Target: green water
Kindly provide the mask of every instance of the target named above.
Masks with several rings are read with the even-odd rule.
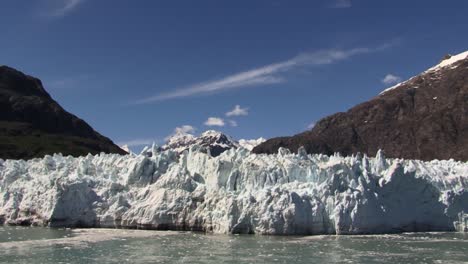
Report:
[[[366,236],[330,236],[296,237],[209,235],[199,233],[126,230],[86,229],[81,230],[11,227],[0,227],[0,263],[170,263],[468,263],[468,234],[456,233],[431,233]]]

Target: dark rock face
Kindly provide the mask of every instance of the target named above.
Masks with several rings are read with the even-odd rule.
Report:
[[[85,155],[89,153],[94,154],[102,152],[124,154],[125,152],[115,145],[112,141],[96,132],[86,122],[67,112],[56,102],[50,96],[43,87],[40,80],[22,73],[14,69],[4,66],[0,66],[0,159],[28,159],[36,157],[41,157],[47,154],[59,153],[76,156]]]
[[[374,156],[379,149],[383,149],[388,157],[425,160],[442,159],[468,160],[468,57],[446,67],[427,71],[403,83],[394,89],[385,92],[367,102],[358,105],[343,113],[337,113],[320,120],[312,130],[290,137],[274,138],[256,147],[253,151],[257,153],[276,153],[279,147],[288,148],[292,151],[297,151],[299,147],[304,146],[308,153],[321,153],[329,155],[339,151],[342,155],[349,155],[360,152]]]

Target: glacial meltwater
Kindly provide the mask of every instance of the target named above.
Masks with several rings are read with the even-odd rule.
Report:
[[[165,231],[122,230],[114,229],[65,229],[10,227],[0,227],[0,263],[7,263],[468,263],[468,233],[413,233],[389,235],[355,236],[322,236],[298,237],[294,236],[214,235],[200,233]]]

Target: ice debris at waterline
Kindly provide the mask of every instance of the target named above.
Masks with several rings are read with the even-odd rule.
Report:
[[[350,157],[315,155],[307,155],[302,148],[298,154],[291,154],[287,149],[280,149],[277,155],[255,155],[244,149],[231,149],[214,158],[194,146],[180,155],[170,151],[158,152],[155,147],[153,155],[127,155],[105,154],[75,158],[56,155],[28,161],[16,160],[0,161],[0,223],[15,225],[32,225],[135,228],[154,229],[193,230],[219,233],[246,233],[282,235],[291,234],[364,234],[415,231],[466,231],[466,213],[468,209],[468,163],[450,160],[426,162],[410,160],[386,159],[380,151],[374,159],[359,155]]]

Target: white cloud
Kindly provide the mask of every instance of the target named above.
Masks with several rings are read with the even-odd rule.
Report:
[[[266,139],[262,137],[261,137],[257,139],[252,139],[248,140],[244,139],[241,139],[238,141],[241,146],[251,151],[257,146],[266,141]]]
[[[159,94],[130,103],[133,104],[144,104],[172,99],[187,97],[191,96],[200,95],[253,86],[268,85],[281,83],[287,81],[280,74],[290,71],[299,67],[310,66],[317,66],[330,64],[347,59],[355,55],[364,54],[380,51],[394,45],[392,43],[373,48],[357,48],[345,50],[336,49],[322,50],[314,52],[302,53],[288,60],[268,65],[250,70],[227,76],[220,79],[195,84],[179,89]]]
[[[129,147],[141,146],[145,146],[153,144],[153,142],[156,142],[157,140],[146,138],[144,139],[135,139],[127,141],[122,142],[118,142],[117,145],[121,146],[125,146],[125,145]]]
[[[385,85],[390,85],[398,83],[402,81],[402,78],[398,76],[392,74],[388,74],[382,79],[382,83],[387,84]]]
[[[209,117],[207,121],[204,124],[207,126],[218,126],[222,127],[225,126],[225,123],[223,119],[221,118],[213,117]]]
[[[74,10],[81,4],[86,0],[49,0],[52,6],[49,11],[45,12],[45,15],[49,17],[54,17],[58,18],[59,17],[63,17],[68,14]]]
[[[316,124],[317,123],[314,122],[310,123],[307,127],[308,130],[310,130],[314,128]]]
[[[190,125],[184,125],[180,127],[176,127],[174,130],[174,134],[190,134],[195,132],[196,130],[196,128]]]
[[[190,125],[182,125],[184,126],[176,127],[173,132],[173,133],[166,137],[165,140],[166,141],[167,141],[172,137],[176,135],[182,135],[191,134],[195,133],[196,129],[196,128]]]
[[[238,125],[238,123],[236,121],[232,120],[228,120],[229,125],[232,127],[237,127]]]
[[[351,0],[331,0],[333,1],[332,8],[348,8],[352,7],[352,3]]]
[[[45,80],[44,83],[46,87],[46,88],[59,89],[67,89],[74,88],[78,86],[83,86],[83,82],[85,82],[90,79],[90,76],[85,74],[84,74],[73,77],[68,77],[60,79],[49,80]]]
[[[241,108],[241,106],[240,105],[236,105],[233,110],[230,111],[226,113],[226,116],[230,117],[233,116],[247,116],[248,114],[248,108]]]

